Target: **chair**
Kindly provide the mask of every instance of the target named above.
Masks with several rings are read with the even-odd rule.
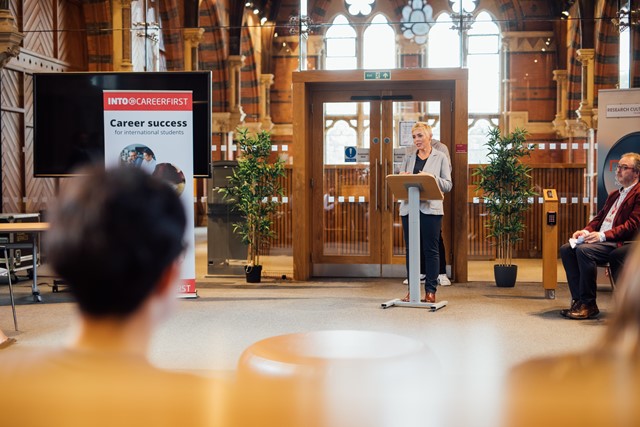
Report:
[[[441,392],[435,386],[442,383],[439,374],[439,363],[435,356],[422,342],[398,335],[373,331],[341,330],[326,330],[289,334],[266,338],[249,346],[240,357],[237,370],[237,389],[241,398],[236,409],[237,425],[263,425],[283,427],[317,427],[350,426],[385,427],[391,425],[401,425],[405,427],[424,426],[425,420],[421,417],[425,413],[436,419],[441,419],[436,402]],[[390,424],[391,417],[401,417],[401,422]]]
[[[12,307],[14,326],[15,330],[18,331],[18,327],[15,307],[15,303],[13,291],[10,263],[6,246],[0,246],[0,250],[2,250],[4,254],[4,258],[5,262],[6,270],[5,272],[0,272],[0,274],[6,274],[8,278],[9,287],[10,295],[10,299]]]
[[[597,266],[605,269],[605,275],[608,277],[612,290],[615,290],[615,281],[612,274],[611,270],[610,265],[607,261],[606,263],[598,264]]]

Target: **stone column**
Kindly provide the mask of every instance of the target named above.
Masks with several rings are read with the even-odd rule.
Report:
[[[228,58],[228,67],[230,79],[229,96],[229,109],[232,128],[228,130],[231,132],[235,131],[236,127],[244,122],[245,114],[241,105],[241,71],[244,61],[244,56],[238,55],[230,55]]]
[[[24,36],[22,33],[20,33],[15,20],[10,11],[8,0],[0,0],[0,68],[3,68],[12,58],[17,57],[20,52],[20,44]]]
[[[595,124],[594,122],[597,114],[593,107],[594,97],[594,57],[595,53],[594,49],[579,49],[577,52],[577,58],[582,64],[582,73],[581,100],[579,108],[576,112],[578,116],[585,124],[589,128],[593,128]]]
[[[563,137],[567,136],[566,126],[567,112],[568,82],[568,74],[567,70],[553,70],[553,80],[557,82],[556,95],[556,114],[553,122],[553,126],[558,136]]]
[[[131,32],[132,28],[131,17],[131,0],[120,0],[112,2],[113,32],[113,69],[117,71],[133,71],[131,47]]]
[[[274,81],[274,74],[261,74],[260,79],[259,122],[262,124],[261,128],[264,130],[270,131],[274,125],[271,118],[270,111],[270,89]]]
[[[203,37],[204,32],[204,28],[183,28],[184,54],[184,71],[193,71],[198,70],[198,47]]]

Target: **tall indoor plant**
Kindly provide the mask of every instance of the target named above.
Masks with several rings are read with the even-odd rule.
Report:
[[[238,160],[238,166],[229,178],[228,186],[220,189],[225,197],[233,201],[233,207],[243,220],[233,224],[233,231],[241,236],[243,242],[248,245],[247,265],[244,267],[247,274],[247,282],[259,282],[262,269],[260,262],[260,250],[269,239],[275,236],[272,216],[277,210],[277,203],[271,200],[275,196],[282,196],[283,190],[279,180],[284,174],[284,161],[279,158],[271,162],[272,145],[269,132],[261,131],[254,135],[250,135],[247,129],[239,129],[237,138]]]
[[[514,286],[517,273],[517,265],[512,264],[513,248],[516,242],[522,239],[521,235],[525,228],[524,215],[530,207],[528,199],[536,194],[532,188],[530,172],[532,168],[521,161],[523,157],[529,156],[532,149],[526,142],[527,131],[521,129],[502,135],[498,128],[493,128],[488,132],[488,141],[484,144],[488,151],[489,163],[476,169],[472,175],[479,179],[474,182],[477,186],[476,192],[481,192],[486,206],[488,237],[492,238],[497,250],[496,256],[498,264],[493,267],[497,286],[508,287]]]

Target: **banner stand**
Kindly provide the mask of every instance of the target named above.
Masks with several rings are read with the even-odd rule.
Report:
[[[195,238],[193,192],[193,97],[191,91],[140,91],[106,90],[103,93],[105,146],[105,164],[106,168],[119,167],[135,167],[163,180],[173,187],[178,194],[185,210],[187,221],[184,239],[186,247],[181,265],[179,293],[180,298],[197,298],[195,275]],[[140,224],[140,233],[144,232],[145,224]]]

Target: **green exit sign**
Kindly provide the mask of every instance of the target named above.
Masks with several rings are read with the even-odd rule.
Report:
[[[365,71],[364,74],[364,80],[390,80],[391,76],[391,72],[389,71]]]

